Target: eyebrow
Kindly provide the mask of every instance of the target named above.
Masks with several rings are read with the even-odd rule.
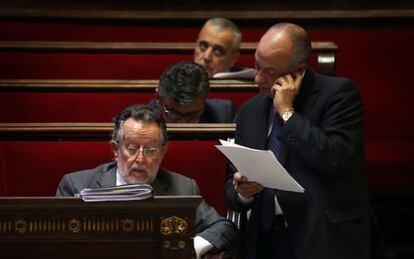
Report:
[[[207,44],[205,45],[212,46],[214,48],[219,48],[223,50],[227,51],[227,48],[223,45],[219,44],[215,44],[211,45],[208,41],[202,40],[201,39],[198,43],[198,45],[203,44]]]

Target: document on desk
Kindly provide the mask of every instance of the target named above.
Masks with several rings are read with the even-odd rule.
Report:
[[[239,172],[240,172],[251,181],[255,181],[261,184],[265,187],[287,191],[298,192],[304,192],[304,188],[293,178],[279,162],[274,155],[272,151],[268,150],[259,150],[246,147],[228,142],[220,139],[221,145],[215,145],[233,164]]]
[[[86,189],[82,189],[79,195],[83,201],[87,202],[110,201],[121,201],[142,200],[147,199],[153,197],[154,193],[152,186],[148,184],[126,184],[128,185],[123,185],[111,187],[98,188],[92,189],[90,188]]]

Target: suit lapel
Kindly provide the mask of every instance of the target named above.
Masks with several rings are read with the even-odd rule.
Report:
[[[97,178],[96,183],[97,187],[112,187],[116,185],[116,176],[117,166],[114,166],[110,168],[110,170],[103,172],[100,178]]]
[[[270,111],[273,104],[273,99],[269,97],[260,96],[257,103],[250,112],[251,120],[249,117],[248,121],[252,122],[248,129],[246,129],[250,132],[246,133],[251,137],[246,138],[247,143],[245,145],[256,149],[265,150],[267,141],[268,129],[270,115]]]
[[[163,179],[166,177],[166,172],[165,172],[161,169],[159,169],[159,170],[156,177],[154,181],[151,185],[153,187],[155,195],[162,196],[169,195],[170,193],[169,189],[169,185],[164,183]]]
[[[295,111],[296,111],[300,114],[305,114],[310,110],[317,99],[317,97],[316,93],[318,92],[319,88],[319,87],[315,81],[315,74],[310,70],[306,70],[306,72],[302,82],[302,85],[299,93],[295,101],[294,105]]]

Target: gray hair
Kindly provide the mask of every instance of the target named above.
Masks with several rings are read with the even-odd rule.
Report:
[[[165,146],[168,141],[168,137],[167,133],[166,124],[163,118],[160,113],[152,109],[147,106],[140,104],[136,104],[138,105],[133,105],[126,108],[121,112],[113,119],[114,123],[114,127],[111,141],[115,144],[116,148],[119,148],[119,144],[122,139],[124,135],[123,126],[127,119],[132,118],[136,121],[140,121],[149,123],[154,122],[159,126],[160,130],[161,146]]]
[[[233,43],[233,47],[235,52],[239,51],[241,42],[242,34],[240,30],[237,25],[230,20],[226,18],[220,17],[215,17],[217,18],[212,18],[206,21],[206,22],[203,27],[207,26],[205,25],[210,25],[214,26],[215,30],[220,31],[225,30],[227,29],[232,31],[234,35]]]
[[[185,105],[201,97],[205,99],[207,98],[210,88],[208,76],[207,72],[199,65],[193,62],[185,61],[174,64],[170,67],[161,75],[158,86],[159,96],[163,97],[167,96],[173,99],[176,103]]]

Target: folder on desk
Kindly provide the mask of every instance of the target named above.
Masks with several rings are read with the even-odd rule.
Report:
[[[152,186],[148,184],[128,184],[126,185],[122,185],[118,186],[101,188],[89,189],[85,189],[81,190],[80,195],[83,201],[87,202],[106,201],[117,201],[138,200],[142,200],[147,199],[153,197],[154,193]]]

